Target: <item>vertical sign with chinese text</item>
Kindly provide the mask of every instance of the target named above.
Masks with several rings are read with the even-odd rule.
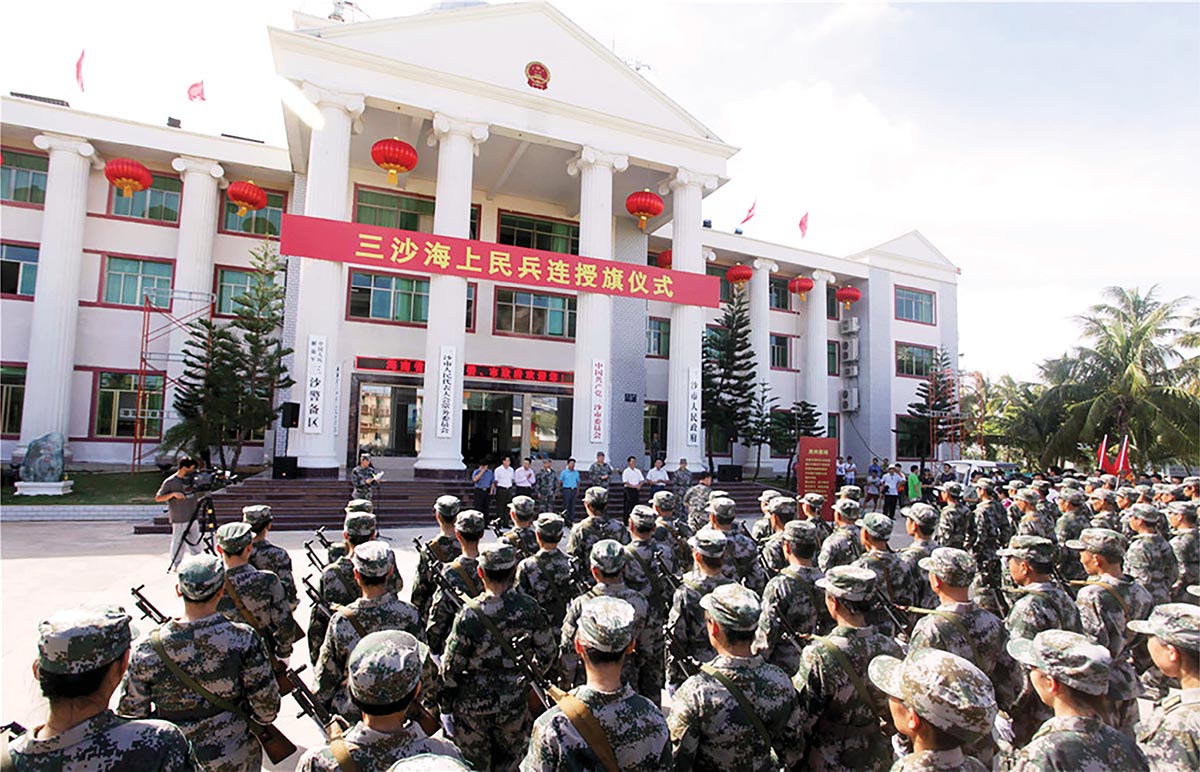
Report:
[[[825,504],[822,511],[823,520],[832,520],[832,505],[835,493],[836,473],[835,464],[838,451],[838,440],[818,437],[800,437],[798,444],[798,458],[796,469],[799,497],[809,493],[819,493],[825,497]]]
[[[594,444],[604,444],[605,437],[607,389],[606,378],[606,362],[599,359],[592,359],[590,382],[590,396],[589,441]]]
[[[304,434],[320,434],[323,426],[323,400],[325,388],[327,344],[326,336],[321,335],[309,335],[307,346],[307,364],[305,388]]]
[[[701,369],[693,367],[688,369],[687,380],[687,415],[686,430],[687,434],[686,445],[690,447],[700,447],[702,402]]]
[[[449,438],[453,436],[454,426],[454,382],[456,367],[456,350],[454,346],[444,345],[440,348],[438,367],[437,416],[436,436],[440,438]]]

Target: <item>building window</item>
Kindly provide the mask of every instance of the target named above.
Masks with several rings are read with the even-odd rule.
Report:
[[[138,378],[137,373],[101,372],[98,376],[94,437],[134,437],[137,414]],[[163,398],[163,375],[147,375],[145,381],[146,398],[143,413],[144,422],[142,435],[157,437],[161,432],[161,418]]]
[[[650,317],[647,321],[646,340],[646,355],[656,357],[668,357],[670,347],[670,320]]]
[[[553,295],[545,295],[509,289],[496,289],[495,332],[574,340],[576,329],[576,298]]]
[[[231,232],[276,237],[280,236],[281,220],[284,210],[284,194],[267,192],[267,205],[259,210],[248,210],[244,216],[238,216],[238,205],[226,199],[225,205],[223,229]]]
[[[354,219],[358,223],[432,234],[436,204],[434,199],[420,197],[408,194],[388,192],[370,188],[356,188]],[[479,206],[473,205],[470,210],[469,239],[478,239]]]
[[[895,287],[895,319],[932,325],[935,323],[934,304],[934,293],[899,287]]]
[[[2,366],[0,370],[0,434],[16,435],[20,433],[26,371],[25,367],[11,366]]]
[[[831,285],[827,286],[826,296],[827,318],[832,320],[839,319],[839,303],[836,297],[837,287]]]
[[[248,289],[251,283],[253,274],[248,271],[233,269],[220,269],[218,273],[217,296],[217,314],[236,315],[241,305],[239,299]]]
[[[831,376],[835,376],[839,374],[840,370],[840,344],[834,340],[827,343],[827,374]]]
[[[788,279],[771,277],[769,285],[769,307],[773,309],[790,310],[790,293],[788,289]]]
[[[128,197],[113,188],[112,197],[112,215],[169,223],[178,223],[182,182],[177,178],[154,175],[150,189],[139,191]]]
[[[827,413],[826,437],[832,439],[838,439],[840,436],[840,413]]]
[[[575,255],[579,255],[579,227],[576,223],[565,222],[509,213],[501,213],[499,220],[498,242],[502,244]]]
[[[11,151],[6,150],[3,155],[3,161],[0,167],[0,200],[34,204],[44,204],[48,166],[48,157]]]
[[[934,366],[936,359],[936,348],[902,343],[896,345],[896,375],[901,376],[906,376],[923,378],[928,377]]]
[[[112,304],[131,306],[141,306],[144,298],[148,298],[153,307],[166,308],[170,306],[172,263],[109,256],[105,262],[104,302]]]
[[[665,439],[667,432],[667,425],[668,405],[664,402],[648,402],[644,403],[644,445],[647,455],[652,456],[651,464],[655,458],[662,458],[665,451]]]
[[[1,244],[0,249],[0,294],[25,296],[32,297],[35,293],[39,247],[10,244]]]
[[[718,425],[704,427],[707,437],[706,441],[710,441],[713,455],[731,455],[732,451],[732,438],[727,431],[725,427]]]
[[[906,415],[897,415],[896,420],[896,458],[915,459],[924,458],[929,455],[929,437],[926,431],[922,431],[922,423],[919,419]]]
[[[706,267],[706,274],[710,276],[717,276],[720,280],[720,301],[724,303],[731,302],[733,297],[733,286],[725,277],[728,267],[710,265]]]
[[[476,303],[477,285],[469,282],[467,290],[466,320],[465,322],[467,332],[473,332],[475,328],[475,309]]]
[[[350,318],[392,321],[415,324],[427,323],[429,302],[429,280],[389,275],[382,275],[353,271],[351,277],[349,314]]]
[[[776,335],[772,334],[770,337],[769,350],[770,348],[770,365],[772,369],[790,369],[791,365],[790,360],[790,337],[783,335]]]

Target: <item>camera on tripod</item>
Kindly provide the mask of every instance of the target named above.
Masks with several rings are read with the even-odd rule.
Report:
[[[238,476],[226,470],[205,469],[188,476],[188,486],[191,492],[198,493],[210,493],[223,488],[238,481]]]

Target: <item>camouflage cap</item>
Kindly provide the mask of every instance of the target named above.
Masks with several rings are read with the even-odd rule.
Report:
[[[852,499],[847,498],[840,499],[833,504],[833,510],[845,520],[850,521],[857,521],[861,513],[861,508],[858,502]]]
[[[827,594],[840,599],[851,601],[861,601],[871,597],[877,577],[875,572],[866,568],[850,565],[834,566],[821,578],[815,581],[815,585],[825,590]]]
[[[1131,620],[1126,624],[1130,630],[1159,638],[1163,642],[1194,652],[1200,651],[1200,606],[1190,603],[1167,603],[1155,607],[1148,620]],[[1196,585],[1192,585],[1187,590],[1194,595],[1200,594],[1192,589]]]
[[[584,601],[580,610],[576,635],[576,639],[586,646],[605,652],[619,652],[627,649],[634,637],[636,613],[634,607],[626,600],[612,596],[595,596]]]
[[[1173,501],[1168,504],[1166,508],[1168,513],[1193,517],[1197,516],[1197,505],[1195,502],[1181,501]]]
[[[1030,487],[1026,487],[1016,491],[1016,499],[1031,504],[1037,504],[1041,499],[1040,494],[1034,489]]]
[[[1030,485],[1036,490],[1043,494],[1047,493],[1052,488],[1052,484],[1048,479],[1033,480]]]
[[[717,489],[719,490],[710,490],[707,499],[707,503],[711,503],[715,498],[732,498],[731,494],[727,491]]]
[[[636,505],[631,511],[629,518],[636,529],[643,532],[653,529],[657,521],[657,514],[651,507],[644,505]]]
[[[697,552],[706,557],[718,558],[724,557],[727,547],[727,538],[724,532],[709,528],[698,532],[688,540],[688,544]]]
[[[590,551],[589,560],[590,566],[605,574],[615,574],[622,570],[626,564],[627,555],[621,543],[612,539],[604,539],[595,543]]]
[[[517,564],[516,552],[513,546],[505,541],[486,545],[481,548],[478,561],[480,567],[486,570],[501,571],[513,568]]]
[[[449,756],[427,753],[400,759],[388,768],[387,772],[457,772],[471,769],[464,762]]]
[[[1118,561],[1122,560],[1127,547],[1127,541],[1123,535],[1113,530],[1102,528],[1086,528],[1080,534],[1079,539],[1065,541],[1064,546],[1072,550],[1085,551],[1106,557],[1111,560]]]
[[[373,512],[373,501],[366,499],[351,499],[344,508],[345,513],[358,512],[364,512],[368,513]]]
[[[1110,474],[1102,474],[1099,478],[1102,484],[1107,485],[1111,485],[1115,486],[1119,483],[1119,479],[1116,475]]]
[[[700,604],[717,623],[724,627],[735,630],[752,630],[757,628],[761,610],[760,599],[754,591],[736,582],[732,582],[717,587],[700,599]]]
[[[482,534],[485,529],[485,517],[480,511],[472,509],[460,511],[456,516],[455,521],[455,531],[469,535]]]
[[[997,710],[993,686],[988,676],[967,659],[932,647],[916,650],[904,660],[889,656],[877,656],[869,663],[868,674],[872,682],[887,695],[901,701],[926,721],[964,742],[970,742],[990,732]]]
[[[1086,501],[1086,496],[1081,490],[1075,489],[1061,489],[1059,498],[1066,501],[1070,506],[1081,507]]]
[[[649,502],[655,507],[664,512],[671,512],[675,510],[677,504],[675,494],[670,491],[663,490],[654,493]]]
[[[179,591],[186,600],[198,601],[209,598],[223,585],[225,578],[225,569],[222,559],[207,553],[187,556],[180,564],[177,570],[177,583]]]
[[[837,496],[843,498],[849,498],[858,501],[862,498],[862,487],[855,485],[844,485],[837,491]]]
[[[1131,506],[1129,509],[1131,516],[1139,518],[1148,524],[1158,524],[1163,516],[1158,508],[1150,504],[1139,503]]]
[[[1010,541],[1008,547],[997,550],[996,555],[1000,557],[1009,557],[1021,560],[1043,563],[1051,563],[1056,560],[1057,552],[1055,542],[1045,538],[1031,535],[1015,535]]]
[[[976,564],[972,554],[962,549],[943,547],[938,547],[927,557],[921,559],[917,562],[920,568],[936,576],[942,581],[952,587],[962,588],[970,585],[976,573]]]
[[[261,505],[250,505],[242,508],[243,522],[249,524],[253,530],[259,531],[273,519],[271,507],[267,505],[259,504]]]
[[[536,534],[542,537],[545,541],[554,542],[560,540],[566,524],[564,518],[559,514],[552,512],[542,512],[537,518],[533,526]]]
[[[1200,585],[1195,584],[1187,586],[1186,591],[1190,594],[1196,597],[1200,597]]]
[[[1023,664],[1039,670],[1072,688],[1093,695],[1102,695],[1108,692],[1112,661],[1108,648],[1093,643],[1084,635],[1064,630],[1052,629],[1040,632],[1032,640],[1015,637],[1008,641],[1007,650],[1012,657]]]
[[[370,705],[389,705],[410,695],[420,682],[423,660],[422,644],[409,633],[397,630],[384,630],[367,634],[354,647],[348,659],[347,670],[350,693],[357,701]]]
[[[461,501],[457,496],[449,495],[438,496],[434,504],[434,509],[437,515],[447,520],[455,517],[461,509]]]
[[[369,511],[356,510],[347,512],[344,521],[343,529],[344,533],[351,537],[373,537],[377,529],[377,517]]]
[[[600,486],[593,486],[586,489],[584,496],[584,502],[596,510],[605,510],[608,500],[608,489]]]
[[[1116,495],[1119,498],[1123,498],[1130,502],[1136,501],[1140,495],[1136,488],[1125,486],[1117,488]]]
[[[1183,479],[1182,484],[1183,486],[1194,487],[1200,486],[1200,476],[1188,476]]]
[[[220,526],[217,530],[215,536],[217,544],[226,555],[238,555],[250,546],[254,535],[250,525],[245,522],[231,522]]]
[[[935,487],[937,489],[943,491],[948,495],[957,499],[962,497],[964,491],[962,484],[958,482],[951,481]]]
[[[1090,476],[1085,478],[1084,483],[1085,486],[1097,487],[1101,485],[1101,479],[1097,476]]]
[[[813,522],[805,520],[792,520],[787,523],[783,530],[783,539],[789,543],[801,545],[814,545],[818,544],[818,540],[817,527]]]
[[[766,507],[768,513],[773,516],[778,518],[783,521],[789,521],[796,516],[797,508],[797,500],[789,496],[779,495],[769,500]]]
[[[1096,488],[1088,495],[1088,499],[1099,500],[1107,504],[1115,504],[1116,500],[1116,495],[1115,491],[1105,488]]]
[[[130,617],[123,608],[116,606],[82,607],[55,612],[38,624],[38,667],[46,672],[60,674],[79,674],[94,670],[121,657],[137,634]]]
[[[992,479],[985,477],[981,477],[973,482],[973,487],[979,490],[990,492],[994,492],[995,488],[995,483]]]
[[[1059,484],[1060,490],[1082,490],[1082,484],[1078,479],[1071,477],[1064,477]]]
[[[1008,482],[1005,486],[1008,490],[1013,492],[1018,491],[1026,486],[1026,482],[1024,480],[1014,478]]]
[[[802,498],[803,503],[808,504],[811,508],[819,510],[824,505],[826,498],[823,494],[812,492],[804,494]]]
[[[927,504],[919,503],[902,509],[901,512],[906,519],[911,520],[924,529],[928,529],[937,525],[940,518],[939,512],[933,507]]]
[[[509,509],[516,514],[519,520],[525,521],[530,519],[535,515],[536,503],[532,497],[522,495],[514,497],[509,505]]]
[[[709,498],[707,511],[714,516],[718,522],[723,524],[732,523],[736,518],[736,503],[730,498],[721,497],[723,498]]]
[[[895,523],[892,519],[880,513],[874,512],[870,512],[859,521],[860,527],[871,537],[878,540],[889,540],[893,532]]]
[[[385,577],[392,565],[392,555],[390,547],[384,542],[380,540],[371,540],[355,546],[351,559],[354,570],[365,577]]]
[[[763,503],[768,502],[773,499],[784,495],[778,491],[770,489],[768,489],[761,492],[758,497],[758,502]]]

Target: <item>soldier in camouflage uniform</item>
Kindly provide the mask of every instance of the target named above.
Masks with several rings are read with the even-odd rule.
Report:
[[[783,546],[783,535],[787,523],[792,521],[796,518],[797,500],[789,496],[778,495],[774,497],[764,505],[771,523],[772,531],[766,540],[760,542],[760,546],[762,557],[769,579],[788,565]]]
[[[726,573],[733,580],[742,582],[758,593],[765,587],[767,575],[758,559],[758,551],[756,543],[745,531],[736,524],[736,505],[733,499],[725,497],[712,498],[708,504],[709,522],[702,530],[718,530],[725,534],[727,541],[727,550]]]
[[[547,512],[556,511],[555,503],[559,487],[559,475],[554,471],[551,459],[547,458],[543,460],[542,469],[538,470],[535,476],[534,488],[537,502],[536,507],[539,512]]]
[[[960,483],[951,481],[936,487],[941,501],[944,505],[940,513],[938,525],[934,534],[934,541],[941,546],[961,549],[965,548],[971,516],[971,510],[963,501],[963,488]]]
[[[416,609],[386,589],[386,578],[392,569],[387,558],[391,550],[385,542],[375,540],[356,546],[352,560],[356,580],[362,595],[348,606],[339,607],[332,618],[315,667],[315,693],[320,702],[351,722],[359,718],[347,681],[347,663],[354,648],[367,634],[383,630],[398,630],[422,637],[423,631]]]
[[[665,630],[666,634],[676,647],[696,662],[705,662],[715,656],[704,627],[703,609],[700,605],[700,599],[717,587],[732,582],[724,573],[727,540],[724,532],[707,529],[688,540],[693,552],[694,569],[684,574],[673,596]],[[674,688],[682,683],[685,677],[682,665],[668,645],[667,675],[669,684]]]
[[[838,490],[836,494],[838,499],[850,499],[861,503],[862,495],[862,487],[855,485],[843,485]]]
[[[877,604],[866,613],[866,622],[881,633],[892,637],[905,631],[895,629],[895,625],[884,604],[889,603],[893,606],[915,606],[918,592],[915,575],[899,554],[891,550],[888,543],[894,529],[894,521],[881,513],[870,512],[860,522],[860,536],[864,554],[852,564],[873,571],[881,581],[877,588],[883,597],[876,596]],[[906,613],[897,609],[896,614],[903,622]]]
[[[852,564],[862,553],[861,540],[858,523],[861,511],[858,503],[850,499],[841,499],[833,504],[835,531],[823,541],[818,560],[818,566],[823,573],[827,573],[833,567]]]
[[[1131,738],[1108,726],[1102,720],[1112,661],[1107,649],[1090,642],[1081,634],[1060,630],[1046,630],[1032,639],[1016,638],[1009,641],[1008,650],[1015,659],[1030,669],[1031,682],[1042,702],[1052,708],[1054,715],[1041,726],[1028,744],[1017,755],[1010,768],[1018,772],[1041,772],[1045,770],[1087,770],[1091,772],[1130,772],[1149,771],[1146,759]]]
[[[941,772],[947,770],[959,770],[963,772],[985,772],[991,768],[964,751],[981,738],[990,734],[997,710],[997,706],[992,686],[986,675],[970,662],[951,653],[929,648],[914,652],[904,660],[885,655],[876,657],[869,663],[868,674],[871,682],[887,695],[893,727],[912,743],[913,752],[901,758],[892,768],[893,772]]]
[[[1155,708],[1152,716],[1139,727],[1138,743],[1154,770],[1200,770],[1200,608],[1193,604],[1174,603],[1158,606],[1147,621],[1132,621],[1127,624],[1131,631],[1148,636],[1148,648],[1155,664],[1166,676],[1180,679],[1182,690],[1173,692]]]
[[[1171,601],[1176,602],[1188,602],[1188,598],[1185,589],[1189,585],[1200,583],[1200,541],[1197,530],[1197,505],[1192,502],[1177,502],[1169,503],[1167,510],[1167,516],[1171,529],[1172,537],[1169,542],[1179,567],[1179,575],[1171,590]]]
[[[787,566],[768,582],[763,594],[762,609],[754,644],[754,653],[793,675],[799,666],[799,652],[805,642],[789,640],[780,619],[801,635],[825,631],[831,625],[826,615],[823,595],[814,582],[822,576],[812,563],[817,547],[816,527],[810,522],[795,520],[785,526],[781,539]]]
[[[216,545],[225,565],[225,588],[217,610],[231,621],[248,623],[262,637],[270,654],[277,659],[287,660],[290,656],[293,644],[300,634],[290,613],[283,588],[278,578],[269,571],[260,571],[248,563],[253,535],[249,525],[243,522],[222,524],[216,533]]]
[[[588,516],[572,526],[566,549],[567,555],[580,564],[586,566],[593,546],[602,539],[613,539],[625,544],[629,539],[628,531],[622,522],[607,515],[608,489],[596,486],[587,489],[584,495],[584,505]]]
[[[1055,532],[1055,523],[1053,519],[1047,518],[1039,508],[1041,498],[1037,491],[1032,488],[1026,487],[1017,491],[1013,506],[1019,515],[1016,525],[1016,534],[1039,536],[1053,541],[1056,539]]]
[[[395,760],[421,754],[440,754],[457,759],[461,758],[456,746],[443,738],[427,736],[415,720],[407,720],[410,708],[422,693],[424,666],[430,659],[427,647],[411,635],[400,630],[381,630],[367,635],[353,647],[347,662],[348,696],[362,718],[325,746],[308,750],[300,759],[296,772],[341,772],[345,769],[338,760],[338,753],[346,753],[360,772],[384,772]]]
[[[518,555],[519,560],[536,554],[538,550],[538,545],[532,522],[535,516],[535,502],[533,498],[523,495],[513,497],[509,505],[509,511],[514,527],[501,536],[501,541],[507,542],[513,546]]]
[[[433,507],[436,521],[440,531],[438,535],[426,541],[428,552],[436,560],[430,560],[424,550],[420,553],[410,599],[421,619],[427,619],[437,585],[433,577],[433,572],[442,570],[442,567],[454,560],[461,554],[461,547],[455,534],[455,519],[461,510],[461,502],[456,496],[442,495],[436,500]]]
[[[1007,544],[1013,535],[1011,525],[1001,504],[995,495],[995,487],[992,480],[981,477],[973,483],[980,499],[968,521],[967,534],[963,548],[971,553],[976,563],[977,572],[972,591],[980,605],[994,613],[999,613],[1000,605],[996,598],[1003,582],[1004,573],[997,555],[1002,545]]]
[[[565,527],[565,520],[557,513],[545,512],[539,515],[533,527],[539,546],[538,552],[520,562],[516,572],[516,588],[535,599],[547,615],[554,640],[559,640],[567,606],[571,599],[573,586],[571,565],[565,554],[557,548]]]
[[[1183,479],[1181,486],[1183,490],[1184,500],[1200,505],[1200,476],[1188,476]]]
[[[1130,525],[1135,533],[1126,552],[1124,568],[1149,591],[1155,605],[1169,602],[1173,588],[1179,575],[1179,566],[1170,543],[1157,532],[1163,516],[1158,509],[1150,505],[1139,504],[1131,508]]]
[[[768,489],[763,491],[758,498],[761,513],[761,517],[753,523],[750,529],[750,534],[756,543],[761,543],[773,534],[777,532],[772,523],[770,513],[767,506],[770,500],[783,495],[777,491]]]
[[[241,708],[248,717],[263,725],[273,722],[280,707],[280,694],[262,641],[249,625],[228,620],[216,610],[225,585],[225,570],[220,558],[205,554],[186,557],[177,570],[177,589],[184,602],[184,616],[164,623],[135,647],[124,679],[117,713],[136,718],[156,717],[176,724],[192,743],[195,756],[207,772],[259,772],[263,753],[245,718],[218,707],[183,683],[166,665],[155,644],[159,642],[170,661],[209,691]]]
[[[655,511],[650,507],[639,505],[634,507],[629,519],[631,539],[625,550],[629,557],[626,563],[624,578],[626,586],[638,592],[646,599],[648,607],[647,623],[638,643],[639,654],[638,681],[634,688],[657,705],[661,704],[661,694],[665,679],[665,639],[663,630],[671,600],[671,592],[667,582],[661,575],[656,559],[659,555],[668,572],[674,575],[676,571],[674,554],[670,548],[659,543],[654,537],[658,525]]]
[[[1056,523],[1060,513],[1056,504],[1050,497],[1050,492],[1053,486],[1049,480],[1041,479],[1032,481],[1031,486],[1039,493],[1039,500],[1037,506],[1038,511],[1047,519],[1052,523]]]
[[[555,646],[546,616],[533,599],[512,587],[517,558],[510,544],[489,545],[480,555],[478,572],[485,589],[484,593],[467,601],[454,620],[442,658],[443,712],[452,716],[455,741],[466,760],[480,770],[516,770],[529,738],[531,726],[524,676],[509,651],[514,647],[511,641],[497,639],[496,632],[503,636],[518,634],[529,636],[522,655],[530,657],[532,666],[543,674],[555,660]]]
[[[1062,486],[1056,503],[1061,514],[1055,525],[1056,542],[1063,545],[1068,541],[1078,539],[1083,530],[1090,527],[1090,517],[1085,508],[1085,500],[1082,492]],[[1067,581],[1086,579],[1086,572],[1079,560],[1078,554],[1070,551],[1061,551],[1060,556],[1060,571]]]
[[[682,498],[683,506],[687,515],[688,525],[696,532],[705,525],[708,519],[707,506],[711,491],[712,474],[708,471],[701,471],[696,479],[696,484],[687,489]]]
[[[252,505],[242,508],[243,522],[249,525],[254,535],[249,564],[261,571],[269,571],[275,574],[282,585],[291,611],[295,611],[299,603],[290,554],[284,549],[266,540],[271,530],[272,516],[271,508],[266,505]]]
[[[534,724],[526,755],[520,766],[523,772],[568,772],[605,769],[600,754],[580,732],[573,720],[564,711],[564,705],[575,702],[580,703],[599,728],[617,769],[627,772],[652,772],[671,768],[671,750],[667,725],[657,704],[633,691],[622,679],[623,661],[630,656],[636,635],[636,611],[628,602],[616,597],[589,597],[581,608],[573,646],[583,662],[587,674],[586,685],[578,686],[538,718]]]
[[[10,758],[0,758],[5,768],[21,772],[58,772],[62,770],[105,770],[109,772],[142,772],[149,769],[164,772],[199,772],[200,768],[192,754],[190,744],[179,728],[168,722],[156,720],[130,720],[118,716],[107,707],[128,666],[131,641],[137,634],[128,615],[119,607],[79,608],[56,612],[38,624],[38,656],[34,664],[34,675],[50,705],[47,720],[4,748]]]
[[[906,533],[913,538],[913,543],[900,551],[899,556],[908,569],[916,587],[915,605],[925,608],[933,608],[938,600],[929,583],[927,573],[919,565],[921,560],[930,556],[939,545],[933,541],[932,536],[939,522],[939,513],[932,505],[919,503],[902,509],[901,513],[905,518]]]
[[[676,769],[754,770],[790,767],[799,761],[803,745],[798,729],[796,693],[786,673],[752,652],[752,644],[762,610],[756,593],[738,583],[719,586],[701,599],[707,635],[717,656],[684,682],[675,693],[668,719]]]
[[[694,534],[686,518],[678,509],[679,498],[673,493],[668,491],[660,491],[651,496],[650,505],[654,510],[657,517],[657,525],[654,538],[672,553],[674,558],[673,567],[676,573],[691,569],[692,556],[688,541]]]
[[[1089,494],[1089,500],[1093,513],[1090,523],[1092,527],[1120,531],[1122,527],[1120,518],[1117,509],[1115,492],[1106,488],[1097,488]]]
[[[1067,542],[1064,547],[1082,552],[1081,561],[1091,578],[1087,585],[1079,589],[1076,599],[1080,614],[1082,632],[1093,642],[1108,649],[1113,659],[1113,665],[1108,697],[1113,702],[1114,714],[1113,726],[1133,736],[1133,727],[1137,718],[1137,698],[1142,690],[1131,660],[1134,637],[1126,627],[1128,621],[1145,619],[1151,611],[1152,600],[1148,592],[1122,572],[1122,562],[1126,549],[1126,540],[1120,533],[1106,529],[1084,529],[1079,539]]]
[[[461,598],[473,598],[483,591],[483,585],[478,575],[479,543],[485,531],[485,516],[477,510],[463,510],[455,518],[455,532],[461,548],[461,554],[442,568],[442,573]],[[456,613],[454,599],[447,596],[440,586],[435,592],[425,629],[425,640],[434,654],[441,654]]]
[[[361,454],[359,465],[354,468],[351,473],[351,481],[354,499],[373,501],[379,493],[381,472],[374,468],[369,454]]]
[[[825,591],[826,607],[836,624],[828,636],[813,639],[802,653],[799,669],[792,680],[797,690],[800,710],[800,729],[808,738],[803,768],[813,770],[884,770],[891,764],[892,752],[887,734],[880,728],[880,717],[888,714],[882,695],[867,686],[864,676],[871,661],[879,655],[903,656],[895,641],[867,626],[863,614],[870,605],[878,579],[872,571],[854,566],[835,566],[816,584]]]

